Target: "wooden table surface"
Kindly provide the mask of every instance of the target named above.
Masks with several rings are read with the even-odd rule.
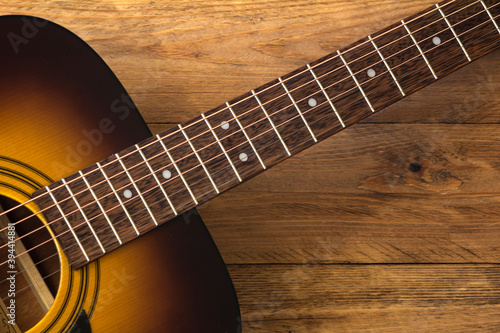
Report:
[[[495,52],[302,153],[198,208],[218,246],[231,274],[240,302],[244,332],[500,332],[500,111],[500,52]],[[123,83],[154,133],[191,118],[253,88],[400,20],[433,4],[431,0],[274,0],[264,1],[238,0],[214,1],[188,0],[31,1],[0,1],[0,14],[29,14],[55,21],[79,35],[101,55]],[[418,164],[422,169],[410,171],[410,164]]]

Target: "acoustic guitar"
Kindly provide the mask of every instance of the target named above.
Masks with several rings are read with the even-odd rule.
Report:
[[[334,53],[326,56],[155,136],[151,134],[130,97],[104,61],[81,39],[57,24],[33,17],[23,16],[0,16],[0,92],[2,103],[0,110],[0,210],[0,258],[1,332],[241,332],[241,320],[236,295],[228,273],[215,245],[197,212],[196,207],[308,147],[379,111],[497,48],[500,42],[500,3],[492,0],[448,0],[400,21]],[[89,166],[79,171],[82,162]]]

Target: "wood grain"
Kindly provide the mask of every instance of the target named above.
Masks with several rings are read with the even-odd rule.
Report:
[[[500,232],[498,223],[500,194],[498,182],[500,101],[499,52],[494,52],[423,90],[281,164],[203,206],[199,210],[229,267],[242,306],[243,328],[247,332],[498,332]],[[0,1],[0,13],[5,14],[27,14],[41,16],[63,25],[87,41],[110,65],[129,92],[154,133],[191,118],[260,85],[360,39],[434,3],[426,0],[410,1],[367,0],[341,1],[171,1],[85,1],[73,2],[50,0],[42,3],[23,1]],[[410,172],[410,164],[421,165],[420,171]]]
[[[290,265],[270,266],[232,266],[230,271],[237,286],[250,291],[240,298],[242,309],[249,319],[246,332],[429,332],[443,331],[448,332],[497,331],[500,324],[496,315],[499,309],[497,301],[499,296],[498,282],[499,276],[498,266],[492,265],[379,265],[327,265],[310,264],[301,266]]]

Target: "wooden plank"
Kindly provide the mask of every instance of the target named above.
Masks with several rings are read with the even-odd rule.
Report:
[[[61,2],[32,3],[28,1],[0,2],[1,13],[37,15],[54,21],[66,27],[87,41],[105,60],[115,72],[129,92],[148,122],[153,123],[171,122],[180,123],[210,109],[228,99],[237,96],[309,62],[343,47],[405,17],[434,4],[431,0],[409,1],[368,0],[312,2],[304,0],[292,1],[256,2],[250,0],[219,3],[208,3],[198,0],[187,2],[157,1],[153,4],[147,0],[101,3],[97,11],[94,1],[86,0],[76,4]],[[496,53],[483,60],[472,64],[458,74],[416,96],[411,97],[392,108],[393,112],[381,113],[366,121],[414,122],[463,121],[499,122],[498,115],[489,117],[488,109],[498,104],[493,97],[499,86],[498,72],[489,70],[489,65],[498,67],[499,58]],[[468,110],[457,116],[464,109]]]
[[[500,164],[500,126],[492,124],[359,124],[297,155],[234,189],[234,192],[250,192],[254,191],[275,192],[295,192],[349,194],[372,194],[377,193],[426,195],[499,193],[500,187],[496,166]],[[156,125],[150,127],[154,132],[162,130],[170,125]],[[422,166],[419,172],[411,172],[410,167],[413,163]]]
[[[402,263],[439,262],[443,263],[498,262],[500,258],[498,247],[500,237],[498,195],[456,196],[372,195],[291,193],[232,192],[205,205],[200,210],[226,262],[231,264],[298,263],[310,262],[325,263]]]
[[[230,272],[233,277],[236,290],[246,290],[240,300],[243,315],[243,332],[428,332],[497,332],[500,324],[497,314],[500,308],[500,291],[498,287],[500,276],[500,266],[496,265],[349,265],[321,265],[312,263],[303,265],[292,265],[230,266]]]
[[[180,123],[293,70],[300,66],[324,56],[423,9],[435,3],[431,0],[406,1],[357,0],[353,1],[335,0],[324,2],[313,2],[306,0],[294,0],[258,2],[250,0],[217,2],[195,1],[167,1],[131,0],[100,2],[97,8],[95,1],[85,0],[74,3],[51,1],[38,4],[26,0],[13,2],[5,1],[0,2],[1,12],[37,15],[55,21],[69,29],[85,40],[99,53],[115,72],[148,122],[164,122],[167,111],[169,121]]]

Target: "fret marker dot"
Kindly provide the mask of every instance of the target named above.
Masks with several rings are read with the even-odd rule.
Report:
[[[230,125],[228,122],[224,121],[221,123],[221,127],[224,131],[225,130],[229,129]]]
[[[441,40],[440,38],[436,36],[436,37],[433,38],[432,41],[435,45],[439,45],[441,44]]]
[[[162,174],[162,176],[166,179],[170,179],[172,175],[172,173],[168,170],[164,170]]]
[[[317,106],[317,100],[313,98],[310,98],[308,101],[308,103],[310,107],[314,107]]]
[[[374,69],[370,69],[367,71],[367,75],[372,78],[376,76],[376,71]]]
[[[132,198],[133,194],[132,195],[132,191],[128,190],[125,190],[123,194],[125,198],[129,199]]]
[[[248,155],[246,153],[242,153],[239,155],[239,159],[243,162],[249,161],[248,160]]]

